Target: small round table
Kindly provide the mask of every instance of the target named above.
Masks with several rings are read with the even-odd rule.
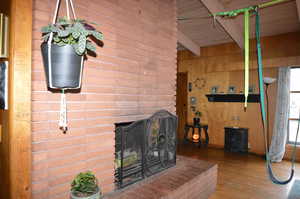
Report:
[[[187,141],[195,143],[199,144],[198,145],[198,147],[201,147],[202,146],[201,137],[201,132],[203,128],[205,135],[205,141],[204,146],[207,147],[209,142],[208,127],[208,125],[206,124],[187,124],[186,123],[185,128],[184,140]],[[198,129],[199,136],[199,140],[198,142],[194,142],[188,138],[188,134],[191,127],[192,131],[192,137],[195,133],[195,129]]]

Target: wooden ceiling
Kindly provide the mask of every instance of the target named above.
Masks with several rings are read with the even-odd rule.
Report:
[[[214,21],[213,17],[210,17],[210,11],[214,12],[215,10],[222,11],[228,11],[240,8],[244,8],[252,5],[256,5],[264,2],[268,2],[271,0],[177,0],[178,30],[197,45],[200,47],[208,46],[236,41],[242,48],[243,30],[243,14],[233,19],[220,19],[221,21]],[[261,36],[268,36],[292,32],[300,31],[300,22],[297,10],[297,2],[300,6],[300,0],[292,0],[260,10],[261,20]],[[255,18],[251,16],[251,38],[255,37]],[[187,47],[179,40],[180,45],[179,50],[183,46]]]

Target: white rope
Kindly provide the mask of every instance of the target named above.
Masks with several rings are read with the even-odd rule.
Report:
[[[52,24],[55,24],[58,14],[59,4],[60,6],[60,0],[57,0],[56,7],[54,15],[52,22]]]
[[[65,0],[66,6],[67,15],[67,19],[70,20],[70,16],[69,7],[69,0]]]
[[[64,90],[63,88],[61,95],[60,109],[59,122],[59,128],[65,133],[67,130],[67,108],[66,99],[66,95],[64,91]]]
[[[75,12],[74,6],[73,5],[73,1],[71,0],[69,0],[70,2],[71,7],[72,11],[72,12],[74,19],[77,19]]]

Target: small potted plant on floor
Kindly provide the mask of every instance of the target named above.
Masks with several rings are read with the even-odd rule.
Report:
[[[97,179],[93,173],[89,171],[81,173],[79,173],[72,182],[71,185],[71,199],[101,199],[102,197],[101,191],[98,185]]]
[[[84,57],[89,52],[95,55],[96,47],[92,44],[92,40],[98,44],[102,43],[103,38],[103,34],[95,29],[95,28],[84,20],[76,19],[60,18],[54,23],[41,28],[43,42],[41,46],[43,60],[48,87],[56,89],[75,88],[80,88]]]
[[[202,114],[200,111],[196,111],[195,114],[195,118],[194,116],[193,121],[195,126],[200,125],[200,118]]]

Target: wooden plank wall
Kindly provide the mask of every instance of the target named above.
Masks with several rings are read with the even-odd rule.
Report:
[[[27,199],[31,198],[31,72],[32,18],[32,0],[5,0],[3,5],[1,1],[1,8],[4,9],[9,16],[10,27],[9,38],[9,84],[8,111],[1,111],[2,138],[0,146],[0,172],[1,176],[0,187],[0,198],[14,199],[17,198]]]
[[[114,188],[114,123],[118,122],[131,121],[147,117],[154,112],[160,109],[166,109],[175,113],[177,39],[176,16],[176,0],[142,0],[138,1],[126,0],[119,1],[103,0],[74,0],[77,16],[99,24],[98,28],[104,33],[104,47],[97,49],[97,58],[89,57],[85,65],[82,89],[80,93],[67,93],[69,128],[68,134],[63,134],[58,128],[59,105],[60,95],[47,91],[40,50],[41,38],[40,28],[50,22],[54,8],[55,2],[48,0],[34,0],[33,39],[32,106],[32,144],[33,166],[32,178],[33,198],[40,199],[49,199],[68,198],[71,180],[79,171],[91,170],[96,173],[104,193],[111,192]]]
[[[210,103],[204,95],[210,93],[211,86],[220,86],[219,91],[226,93],[229,86],[235,86],[238,92],[243,91],[244,85],[243,69],[244,65],[243,54],[236,44],[231,43],[202,48],[200,57],[196,57],[187,51],[180,51],[178,54],[178,72],[188,72],[189,82],[193,82],[197,78],[203,78],[205,81],[205,87],[199,90],[194,87],[192,92],[189,92],[188,97],[195,96],[198,100],[197,108],[203,113],[202,121],[209,124],[209,132],[211,144],[218,147],[223,147],[224,143],[224,126],[239,126],[249,128],[250,151],[261,155],[264,151],[263,144],[262,127],[259,104],[250,104],[246,112],[243,112],[243,103]],[[265,76],[277,77],[277,67],[284,66],[300,66],[300,37],[299,33],[290,33],[282,35],[262,38],[263,57],[264,58]],[[250,84],[255,85],[257,93],[258,92],[257,77],[257,66],[255,40],[251,40],[251,63]],[[273,120],[276,101],[276,83],[270,87],[270,107],[271,112],[270,114],[271,128],[273,125]],[[188,120],[191,122],[194,115],[189,107]]]

